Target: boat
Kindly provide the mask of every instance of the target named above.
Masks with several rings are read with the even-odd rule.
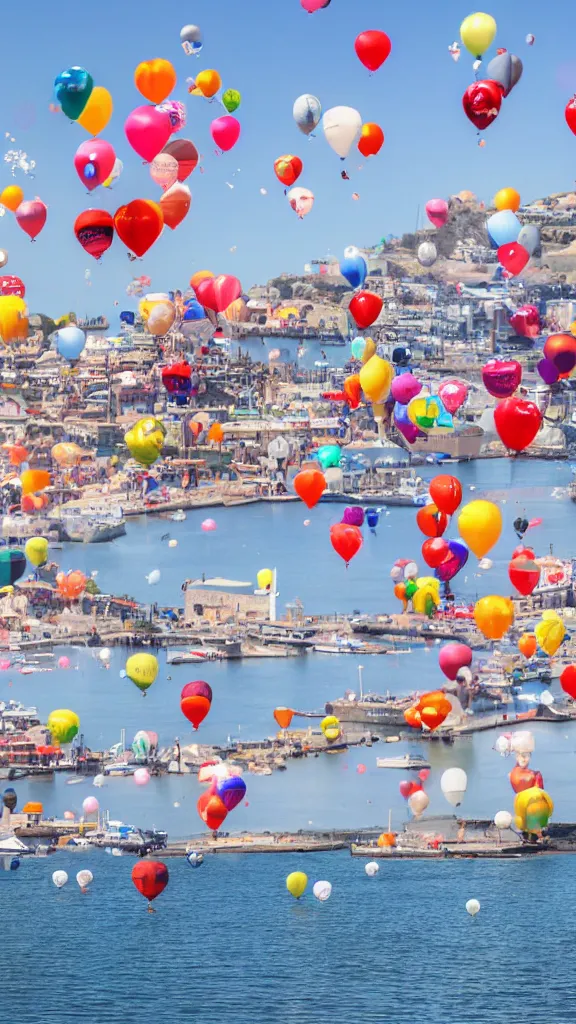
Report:
[[[167,652],[167,664],[174,665],[226,659],[240,658],[242,654],[242,641],[235,638],[199,637],[194,646],[187,650],[175,650]]]
[[[347,654],[355,654],[378,655],[386,653],[383,647],[373,644],[369,644],[352,638],[336,636],[331,641],[314,644],[313,650],[318,653],[334,655]]]
[[[40,724],[40,719],[37,707],[33,706],[26,707],[24,704],[14,700],[0,701],[0,731],[7,731],[5,727],[9,727],[8,731],[13,731],[18,728],[22,729],[26,729]]]
[[[341,473],[339,478],[325,490],[320,499],[323,503],[342,503],[350,505],[403,507],[418,507],[424,505],[428,499],[428,487],[413,469],[400,468],[396,467],[371,471],[352,470]]]
[[[359,699],[354,695],[325,704],[325,712],[329,715],[335,714],[340,721],[361,723],[379,727],[406,728],[406,723],[404,712],[414,704],[414,697],[407,696],[399,698],[389,695],[368,694]]]
[[[295,630],[283,627],[270,626],[263,626],[259,633],[249,633],[248,635],[266,644],[277,644],[305,648],[313,648],[315,644],[314,638],[317,631],[314,629],[307,629]]]
[[[167,656],[166,660],[168,665],[174,665],[198,663],[219,660],[221,656],[216,651],[203,650],[199,649],[197,650],[182,651],[176,650],[167,652]]]
[[[415,755],[407,753],[396,757],[378,758],[376,762],[378,768],[413,770],[429,769],[431,765],[425,758],[420,755]]]
[[[453,431],[434,428],[423,436],[417,438],[412,445],[404,440],[400,441],[408,451],[423,454],[444,454],[457,461],[465,461],[478,458],[485,439],[483,429],[476,425],[457,426]]]
[[[125,762],[114,762],[105,766],[102,773],[107,777],[126,777],[134,775],[138,765]]]
[[[174,522],[181,522],[185,521],[187,517],[186,513],[183,509],[179,509],[169,514],[168,518]]]
[[[70,541],[82,543],[100,543],[113,540],[126,534],[126,521],[120,507],[110,509],[85,507],[72,507],[68,508],[65,506],[57,510],[57,517]]]

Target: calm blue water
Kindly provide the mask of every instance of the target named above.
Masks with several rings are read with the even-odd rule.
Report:
[[[385,864],[376,880],[366,879],[363,863],[342,855],[213,858],[195,873],[184,863],[170,862],[171,882],[151,916],[129,880],[133,860],[91,853],[24,862],[16,874],[0,873],[0,909],[5,932],[3,967],[21,974],[25,954],[34,965],[33,982],[20,986],[7,1020],[67,1024],[86,1005],[93,1023],[122,1021],[136,1012],[153,1020],[243,1021],[417,1021],[425,1017],[434,1024],[482,1024],[512,1017],[521,1024],[569,1021],[573,968],[563,938],[571,926],[573,859],[549,857],[533,863]],[[68,546],[60,558],[65,568],[97,569],[100,588],[179,605],[181,579],[204,572],[254,581],[259,567],[277,565],[281,604],[299,596],[308,612],[394,609],[389,570],[395,557],[418,557],[421,541],[411,509],[392,509],[347,571],[330,547],[327,527],[341,516],[342,507],[322,505],[309,513],[297,503],[191,513],[184,524],[142,519],[130,522],[127,536],[107,546]],[[403,773],[375,769],[382,745],[341,754],[292,762],[286,772],[263,778],[247,775],[247,800],[226,819],[230,830],[385,825],[390,808],[397,828],[407,812],[397,788]],[[161,744],[192,741],[191,729],[179,710],[180,688],[198,673],[193,666],[167,667],[162,653],[160,676],[145,698],[120,674],[126,654],[115,650],[109,670],[101,666],[88,650],[68,650],[73,669],[29,676],[0,672],[0,699],[11,697],[38,705],[43,718],[55,707],[70,707],[79,713],[86,741],[97,750],[141,728],[158,730]],[[357,685],[357,657],[312,656],[293,659],[214,664],[202,670],[215,691],[212,709],[196,737],[203,742],[223,742],[230,735],[256,739],[276,731],[272,710],[278,704],[312,710]],[[575,506],[550,494],[570,481],[569,466],[508,460],[449,468],[463,479],[467,498],[489,496],[504,500],[505,527],[490,572],[478,574],[469,563],[457,588],[463,597],[510,591],[505,567],[516,541],[511,524],[518,514],[542,517],[542,525],[527,535],[539,551],[571,555]],[[47,813],[80,812],[84,796],[97,793],[102,809],[137,825],[164,827],[173,839],[200,831],[196,805],[200,789],[194,777],[164,777],[138,789],[131,780],[112,779],[98,792],[87,782],[70,786],[63,775],[52,782],[17,782],[18,800],[41,799]],[[463,813],[492,817],[498,809],[511,809],[513,795],[506,775],[513,765],[493,752],[494,734],[484,733],[445,749],[411,743],[432,760],[430,813],[449,813],[438,784],[443,769],[459,764],[470,777]],[[537,746],[533,759],[556,803],[555,820],[576,820],[576,727],[542,725],[534,728]],[[434,646],[404,656],[363,658],[365,688],[403,693],[442,681]],[[296,905],[284,890],[284,876],[296,868],[334,883],[333,897],[323,906],[310,896]],[[93,892],[83,898],[74,882],[60,894],[50,884],[51,871],[61,867],[73,874],[86,865],[95,873]],[[470,897],[481,899],[482,913],[473,923],[463,910]],[[199,523],[211,513],[219,524],[216,533],[203,534]],[[163,573],[159,586],[149,587],[144,576],[156,567]],[[167,531],[180,542],[174,551],[159,539]]]

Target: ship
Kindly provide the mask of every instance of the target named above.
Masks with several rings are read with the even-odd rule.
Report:
[[[470,424],[451,430],[434,429],[423,436],[416,439],[413,444],[403,442],[405,447],[412,453],[427,455],[443,455],[451,459],[462,461],[478,458],[484,441],[484,430],[478,425]]]
[[[126,534],[126,521],[120,508],[109,509],[99,508],[62,507],[57,510],[57,520],[61,525],[69,541],[83,543],[100,543],[113,540]]]
[[[332,480],[319,500],[325,503],[340,503],[350,505],[417,507],[424,505],[428,499],[428,486],[418,477],[413,469],[407,468],[376,469],[371,472],[349,471],[342,472],[336,479]]]

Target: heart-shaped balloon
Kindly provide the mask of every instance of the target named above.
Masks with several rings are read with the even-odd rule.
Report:
[[[246,785],[243,779],[238,775],[218,781],[216,789],[216,793],[222,801],[228,812],[232,810],[244,799],[246,792]]]
[[[576,135],[576,96],[574,96],[568,103],[565,109],[565,119],[571,131]]]
[[[382,309],[383,303],[382,298],[378,295],[368,291],[364,290],[355,294],[349,305],[349,310],[356,324],[361,330],[370,327],[377,319]]]
[[[428,218],[433,225],[437,228],[441,228],[447,222],[449,214],[449,207],[447,202],[443,199],[432,199],[426,203],[425,210]]]
[[[119,237],[129,250],[139,257],[144,255],[161,234],[163,227],[163,217],[160,207],[151,200],[136,199],[128,204],[119,208],[114,217],[114,224]]]
[[[542,789],[544,788],[543,778],[540,772],[527,768],[516,765],[509,774],[509,779],[515,793],[519,793],[525,790],[535,787]]]
[[[172,133],[172,125],[169,113],[158,107],[145,105],[134,109],[129,115],[125,123],[125,134],[130,145],[141,158],[147,162],[151,162],[165,146]]]
[[[395,402],[406,405],[415,397],[420,393],[423,385],[409,372],[398,375],[394,378],[391,385],[391,394]]]
[[[422,786],[414,781],[410,780],[403,780],[399,785],[399,790],[404,799],[408,800],[411,795],[416,792],[422,790]]]
[[[466,399],[468,390],[468,386],[464,383],[456,379],[452,379],[441,383],[438,388],[438,393],[446,409],[449,413],[454,414],[464,403]]]
[[[435,576],[442,582],[446,583],[451,581],[464,566],[468,560],[469,554],[468,547],[461,541],[452,539],[449,543],[449,553],[446,559],[435,570]]]
[[[105,182],[112,172],[116,158],[115,152],[112,146],[104,140],[99,138],[94,138],[81,144],[78,148],[74,157],[74,164],[77,174],[84,185],[91,191]]]
[[[494,359],[487,362],[482,370],[482,377],[484,385],[489,394],[496,398],[508,398],[516,391],[522,380],[522,366],[517,360],[501,361]]]
[[[496,82],[488,80],[474,82],[464,93],[462,104],[467,117],[478,130],[482,131],[491,125],[498,115],[502,103],[503,93],[502,87]]]
[[[518,452],[522,451],[530,445],[539,431],[542,421],[542,415],[535,403],[511,397],[501,402],[494,411],[494,422],[501,441],[508,448]]]
[[[530,259],[530,255],[526,249],[517,241],[500,246],[498,250],[498,258],[499,262],[513,277],[519,275],[527,265]]]
[[[224,312],[242,293],[241,283],[236,277],[229,275],[219,275],[218,277],[205,279],[199,282],[195,289],[198,300],[204,307],[218,313]]]
[[[538,585],[540,578],[540,568],[533,560],[522,557],[516,557],[509,562],[508,572],[511,583],[522,596],[530,596]]]
[[[537,307],[530,305],[522,305],[510,318],[510,324],[517,335],[528,338],[536,338],[540,333],[540,315]]]

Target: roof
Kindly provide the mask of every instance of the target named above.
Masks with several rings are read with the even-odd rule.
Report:
[[[237,588],[254,586],[250,581],[239,581],[231,580],[224,578],[216,577],[203,580],[194,580],[188,585],[191,587],[211,586],[220,587],[233,587]]]

